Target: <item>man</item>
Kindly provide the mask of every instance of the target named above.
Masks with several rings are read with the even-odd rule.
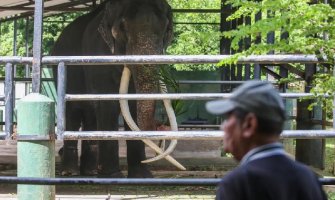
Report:
[[[224,132],[224,151],[232,154],[236,160],[241,162],[239,166],[223,178],[219,185],[217,192],[216,198],[224,200],[323,200],[327,198],[320,184],[316,175],[306,166],[291,159],[284,151],[283,147],[279,141],[285,119],[285,108],[282,100],[279,94],[270,83],[261,81],[247,81],[233,92],[231,97],[226,100],[219,100],[208,102],[205,106],[210,113],[224,116],[226,120],[222,123],[221,128]]]

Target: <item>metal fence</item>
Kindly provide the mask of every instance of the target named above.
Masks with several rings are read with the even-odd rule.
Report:
[[[57,133],[59,139],[79,139],[83,138],[96,139],[102,138],[107,139],[130,139],[130,133],[125,132],[123,136],[114,132],[84,132],[77,133],[71,132],[65,132],[64,122],[65,116],[65,101],[72,101],[107,100],[118,100],[122,99],[133,100],[148,100],[177,99],[188,100],[192,99],[201,100],[205,100],[221,98],[228,98],[230,94],[221,93],[171,94],[88,94],[74,95],[65,93],[66,90],[64,85],[66,76],[62,75],[66,72],[66,65],[74,66],[78,65],[93,65],[97,66],[110,65],[110,66],[124,64],[153,64],[194,63],[198,64],[217,63],[223,59],[227,58],[231,55],[197,55],[179,56],[157,55],[151,55],[149,56],[73,56],[69,57],[63,56],[46,56],[41,59],[41,64],[46,65],[58,65],[58,86]],[[13,103],[14,99],[13,94],[14,81],[13,76],[13,64],[33,64],[33,57],[6,56],[0,58],[0,63],[6,65],[5,91],[5,97],[1,98],[5,100],[6,113],[5,126],[6,138],[9,139],[13,129]],[[298,63],[308,64],[319,62],[315,55],[264,55],[260,56],[250,56],[239,59],[238,64],[247,64],[251,63],[260,64],[275,64]],[[295,136],[301,138],[321,138],[334,137],[335,133],[333,130],[327,131],[296,130],[289,133],[285,130],[282,136],[283,138]],[[179,131],[178,134],[178,139],[188,138],[199,139],[220,139],[218,132],[214,131],[210,131],[204,137],[202,132]],[[313,97],[313,94],[307,93],[282,93],[281,97],[288,98]],[[162,132],[160,133],[155,133],[155,137],[169,139],[169,134],[171,138],[175,137],[171,132],[167,133]],[[143,138],[140,134],[132,132],[131,135],[136,139]],[[150,137],[150,131],[146,132],[140,132],[146,137]],[[88,136],[89,133],[93,136]]]
[[[191,99],[204,100],[222,98],[228,98],[230,94],[217,93],[179,94],[96,94],[91,94],[73,95],[65,93],[65,76],[58,76],[58,113],[57,126],[59,139],[70,140],[87,139],[94,140],[127,139],[127,140],[152,139],[207,140],[221,140],[223,133],[220,131],[162,131],[158,132],[150,131],[133,132],[99,131],[84,131],[80,132],[68,131],[64,131],[65,102],[70,101],[109,100],[113,100],[126,99],[130,100],[139,99],[143,100],[148,99],[160,100],[163,99]],[[148,64],[191,63],[216,63],[229,56],[84,56],[79,57],[42,57],[42,64],[58,65],[58,73],[66,73],[66,65],[109,65],[130,64],[139,64],[143,63]],[[60,184],[96,184],[101,185],[105,184],[112,185],[192,185],[215,186],[220,179],[135,179],[131,180],[123,179],[90,179],[86,178],[82,179],[74,178],[45,178],[11,177],[0,177],[0,182],[4,183],[13,184],[57,185]],[[0,63],[6,63],[6,130],[7,140],[10,136],[12,123],[10,114],[13,110],[13,93],[11,92],[13,87],[13,64],[18,63],[32,64],[32,58],[26,57],[0,57]],[[317,63],[316,57],[312,55],[267,55],[265,56],[253,56],[244,58],[239,61],[241,63],[273,63],[280,64],[289,62],[294,63]],[[285,130],[282,135],[282,138],[299,138],[310,139],[331,138],[335,137],[335,131],[331,130]],[[314,95],[307,93],[282,93],[281,96],[287,98],[312,97]],[[327,185],[335,184],[335,179],[320,179],[321,183]]]
[[[95,131],[90,137],[85,131],[77,134],[72,132],[65,132],[64,122],[65,114],[65,101],[108,100],[118,100],[123,99],[132,100],[136,99],[139,100],[152,99],[156,100],[169,99],[187,99],[206,100],[220,98],[226,98],[230,96],[230,94],[173,94],[112,94],[108,95],[104,94],[89,94],[75,95],[65,94],[66,89],[64,84],[66,82],[64,74],[66,74],[66,65],[95,65],[99,66],[104,65],[111,65],[110,68],[114,65],[127,64],[155,64],[190,63],[204,64],[211,63],[217,63],[223,59],[227,58],[231,55],[199,55],[179,56],[157,55],[152,55],[148,56],[85,56],[63,57],[45,57],[41,60],[43,64],[55,65],[58,64],[58,92],[57,125],[57,133],[59,138],[72,139],[85,134],[85,137],[91,139],[97,139],[101,138],[108,139],[121,139],[119,134],[115,134],[115,132],[101,132]],[[312,55],[264,55],[260,56],[250,56],[239,59],[238,64],[254,63],[261,64],[276,64],[299,63],[309,64],[319,62],[316,56]],[[326,137],[325,134],[318,133],[317,131],[312,133],[308,130],[297,130],[299,138],[321,138]],[[280,95],[285,98],[290,98],[309,97],[313,96],[312,94],[304,93],[288,93]],[[177,134],[186,136],[188,134],[195,139],[204,139],[203,133],[199,132],[200,133],[186,131],[183,134],[181,131]],[[221,139],[216,132],[208,132],[206,139]],[[172,137],[170,133],[166,133],[165,136],[162,132],[153,134],[158,137],[164,137],[169,140],[168,136]],[[129,139],[130,135],[136,137],[135,135],[146,134],[143,132],[137,134],[133,132],[128,136],[123,136]],[[334,131],[327,131],[327,137],[332,137],[335,133]],[[282,137],[288,137],[290,136],[284,133]],[[147,133],[146,137],[150,137],[150,132]],[[209,135],[213,133],[213,137]],[[178,139],[182,139],[180,136]]]
[[[54,57],[48,56],[42,58],[41,48],[42,34],[43,0],[35,0],[34,23],[33,57],[0,57],[0,63],[6,65],[6,88],[5,97],[1,97],[5,102],[5,112],[6,116],[5,123],[5,138],[9,140],[13,129],[13,104],[14,98],[13,89],[14,85],[13,74],[13,64],[27,64],[32,65],[32,92],[36,93],[40,93],[41,75],[41,68],[42,64],[49,65],[58,65],[58,73],[62,74],[66,73],[66,65],[108,65],[131,64],[161,64],[184,63],[216,63],[225,58],[229,57],[229,55],[212,56],[200,56],[196,55],[192,56],[86,56],[64,57]],[[12,177],[0,177],[0,183],[17,184],[52,185],[67,184],[106,184],[110,185],[117,184],[132,185],[130,184],[140,185],[216,185],[220,179],[114,179],[77,179]],[[65,101],[89,100],[98,97],[86,94],[80,95],[70,95],[65,93],[65,84],[61,85],[66,80],[58,79],[58,94],[58,120],[57,118],[58,139],[81,139],[85,138],[94,139],[138,139],[152,137],[150,132],[130,132],[125,132],[121,135],[117,132],[84,132],[78,133],[65,131],[64,119],[65,113]],[[315,63],[319,62],[316,56],[312,55],[265,55],[263,56],[251,56],[240,59],[238,63],[241,64],[253,63],[260,64]],[[154,99],[205,99],[226,98],[225,94],[187,94],[149,95],[144,97],[140,95],[132,95],[101,95],[97,98],[104,100],[133,99],[141,98],[145,99],[149,98]],[[214,139],[221,139],[223,133],[218,131],[206,131],[205,136],[203,131],[181,131],[177,132],[155,132],[155,137],[161,139],[169,139],[173,138],[180,139]],[[335,137],[335,131],[325,131],[297,130],[295,131],[284,131],[282,138],[324,138]],[[295,98],[303,96],[311,96],[311,94],[281,94],[286,98]],[[334,179],[320,179],[321,184],[334,185],[335,181]]]

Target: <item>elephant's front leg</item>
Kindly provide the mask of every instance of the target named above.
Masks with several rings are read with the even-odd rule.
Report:
[[[112,140],[107,141],[103,140],[104,141],[99,141],[98,160],[98,177],[107,177],[120,178],[124,177],[120,170],[119,161],[119,148],[118,141]],[[118,119],[120,111],[119,107],[118,102],[114,101],[98,101],[95,106],[96,110],[97,122],[97,127],[99,131],[117,131],[119,126],[118,123]]]
[[[65,140],[62,148],[59,153],[61,157],[61,175],[66,176],[74,176],[79,175],[78,158],[78,156],[77,141],[67,141]],[[67,104],[66,117],[66,123],[67,125],[66,130],[71,131],[77,131],[79,130],[82,118],[82,108],[80,103],[76,104],[73,103],[75,102],[68,102]]]
[[[90,176],[97,175],[98,157],[98,141],[94,140],[83,140],[81,145],[82,149],[81,148],[80,167],[80,173],[81,175]],[[93,131],[97,130],[96,117],[94,113],[94,107],[92,102],[82,102],[85,104],[84,109],[84,117],[82,125],[82,130],[85,131]]]
[[[127,153],[128,173],[128,178],[152,178],[153,176],[149,169],[148,168],[147,164],[140,162],[146,159],[145,151],[145,147],[144,143],[140,140],[128,140],[127,143]],[[137,114],[136,113],[136,102],[134,101],[129,101],[129,105],[131,113],[133,119],[136,119]],[[128,132],[130,130],[129,126],[125,122],[125,128]]]
[[[143,142],[139,140],[127,140],[127,153],[128,173],[128,178],[152,178],[153,176],[149,169],[148,168],[147,164],[143,163],[141,163],[141,161],[146,159],[145,154],[145,146]]]
[[[80,174],[86,176],[93,176],[97,175],[98,161],[98,141],[94,140],[83,140],[81,144],[81,148],[80,165]]]

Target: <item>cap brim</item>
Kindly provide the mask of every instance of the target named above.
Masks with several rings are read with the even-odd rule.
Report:
[[[206,108],[209,113],[217,115],[221,115],[226,114],[231,111],[233,110],[237,107],[236,103],[230,100],[231,99],[227,99],[225,100],[219,100],[211,101],[206,103]]]

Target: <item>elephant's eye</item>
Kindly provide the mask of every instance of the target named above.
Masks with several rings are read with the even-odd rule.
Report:
[[[122,19],[119,26],[120,26],[120,30],[122,31],[126,31],[126,21],[123,17]]]

